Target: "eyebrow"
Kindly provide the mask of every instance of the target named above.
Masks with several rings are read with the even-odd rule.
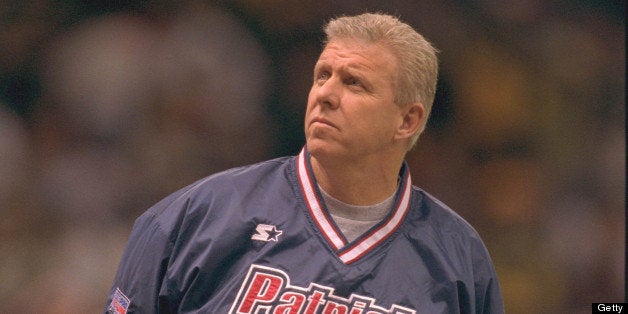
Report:
[[[341,66],[337,67],[337,70],[342,73],[347,73],[351,75],[356,77],[366,79],[364,72],[377,73],[372,67],[361,64],[349,63],[351,64],[344,64]],[[329,65],[329,63],[325,61],[319,59],[315,65],[313,71],[315,73],[321,69]]]

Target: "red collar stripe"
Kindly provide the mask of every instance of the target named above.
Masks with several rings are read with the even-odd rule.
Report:
[[[312,177],[308,170],[306,162],[306,154],[304,148],[298,156],[298,175],[303,195],[304,195],[309,211],[315,222],[326,238],[336,251],[345,246],[346,244],[344,239],[335,228],[323,210],[314,188]]]
[[[390,216],[388,220],[377,229],[373,231],[367,236],[344,252],[338,257],[346,264],[350,264],[356,261],[394,233],[401,224],[409,209],[411,190],[411,180],[409,175],[407,175],[404,185],[403,192],[394,213]]]
[[[356,261],[380,244],[393,234],[402,223],[409,210],[412,191],[411,175],[406,171],[405,179],[402,183],[401,194],[392,214],[374,230],[348,247],[346,241],[324,210],[323,206],[316,193],[314,177],[309,171],[306,151],[304,148],[299,155],[297,161],[297,171],[301,189],[311,216],[321,232],[330,244],[339,254],[339,258],[346,264],[350,264]]]

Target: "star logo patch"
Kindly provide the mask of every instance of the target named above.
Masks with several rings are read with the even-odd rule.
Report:
[[[258,224],[256,228],[256,233],[253,234],[251,238],[253,240],[268,242],[271,241],[277,242],[280,235],[282,235],[283,231],[279,230],[276,226],[272,225],[262,224]]]

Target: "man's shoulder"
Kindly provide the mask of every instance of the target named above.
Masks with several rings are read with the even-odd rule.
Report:
[[[164,217],[173,217],[187,214],[200,208],[207,208],[214,204],[238,197],[246,197],[252,190],[257,188],[261,185],[266,189],[272,189],[285,182],[289,172],[293,167],[291,163],[295,157],[280,157],[253,164],[233,168],[212,174],[196,181],[170,194],[148,209],[145,215]]]
[[[454,233],[466,237],[470,237],[479,239],[479,235],[475,228],[464,218],[442,201],[433,195],[420,188],[414,186],[413,189],[417,196],[414,207],[415,206],[419,214],[418,219],[428,224],[433,229],[443,233]]]
[[[484,243],[479,233],[470,223],[448,206],[437,198],[421,189],[414,187],[416,194],[412,216],[410,223],[412,228],[406,228],[407,236],[414,239],[426,246],[437,251],[446,251],[447,256],[456,256],[460,257],[460,262],[466,259],[477,261],[484,261],[482,268],[491,264],[488,252]],[[471,258],[471,256],[479,256],[482,258]],[[463,254],[458,254],[462,252],[466,252]]]
[[[296,157],[290,156],[288,157],[280,157],[252,164],[232,168],[212,174],[198,180],[178,191],[188,194],[196,194],[208,189],[212,190],[229,188],[236,183],[241,190],[244,186],[255,184],[257,179],[261,179],[267,176],[281,175],[290,167],[290,162]]]
[[[248,165],[236,167],[213,174],[201,179],[186,187],[191,190],[206,188],[224,187],[226,183],[234,182],[240,184],[251,183],[255,183],[255,180],[266,176],[281,175],[290,167],[295,158],[294,156],[289,156],[287,157],[280,157]]]

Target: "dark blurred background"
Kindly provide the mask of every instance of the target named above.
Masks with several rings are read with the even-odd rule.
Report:
[[[313,66],[320,50],[321,25],[332,16],[380,11],[396,15],[416,28],[441,50],[441,76],[434,110],[427,130],[408,157],[415,183],[438,197],[472,223],[484,239],[495,263],[509,313],[590,313],[592,302],[623,302],[625,293],[625,1],[583,0],[561,1],[528,0],[318,1],[123,1],[1,0],[0,5],[0,313],[96,313],[101,311],[134,219],[162,197],[202,177],[224,169],[298,152],[304,143],[302,122]]]

